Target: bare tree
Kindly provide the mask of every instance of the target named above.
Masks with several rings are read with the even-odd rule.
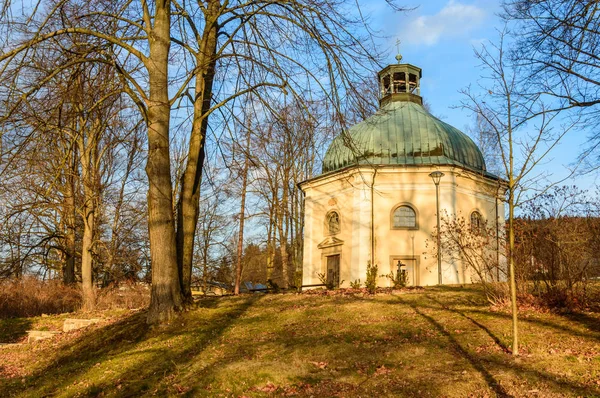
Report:
[[[145,155],[142,151],[144,136],[142,121],[126,111],[119,127],[123,134],[116,136],[107,137],[104,153],[102,176],[103,193],[102,197],[99,228],[104,229],[98,232],[98,245],[99,255],[96,273],[104,286],[125,280],[134,281],[142,274],[146,260],[147,253],[144,247],[148,239],[147,234],[145,197],[144,193],[147,189],[141,170]],[[110,144],[111,139],[118,142]]]
[[[48,7],[34,8],[31,15],[26,15],[28,30],[20,32],[20,40],[0,55],[0,74],[10,66],[24,65],[44,47],[54,43],[57,38],[76,35],[100,40],[109,47],[110,62],[102,59],[94,61],[110,64],[119,72],[124,89],[138,106],[146,122],[148,148],[146,169],[148,180],[148,220],[152,269],[152,297],[148,318],[149,322],[168,321],[182,305],[182,300],[177,267],[169,148],[171,100],[169,96],[169,75],[168,70],[171,40],[171,2],[167,0],[152,2],[124,2],[100,1],[93,4],[76,1],[60,0]],[[55,26],[54,21],[67,22],[66,26]]]
[[[471,89],[463,91],[467,99],[463,103],[463,107],[470,110],[479,117],[497,148],[501,158],[502,172],[501,177],[506,178],[506,190],[508,209],[508,257],[509,279],[512,306],[513,328],[513,338],[512,351],[514,355],[519,355],[517,315],[518,313],[515,277],[515,227],[515,209],[523,204],[524,193],[536,186],[545,176],[538,172],[539,166],[544,159],[559,142],[575,125],[577,121],[564,125],[559,125],[556,119],[557,111],[548,108],[542,101],[541,97],[522,94],[521,79],[525,76],[519,64],[512,63],[506,58],[504,38],[507,32],[502,32],[498,44],[491,44],[475,53],[481,62],[485,73],[483,81],[489,84],[480,86],[484,94],[477,94]],[[542,191],[548,187],[541,187]]]
[[[475,120],[473,125],[467,127],[467,133],[474,139],[482,153],[485,160],[486,170],[495,175],[502,175],[503,173],[501,157],[499,151],[499,144],[495,135],[490,130],[489,125],[485,118],[478,114],[475,114]]]
[[[558,109],[572,109],[578,112],[584,126],[595,128],[590,133],[591,145],[584,151],[583,156],[595,153],[597,163],[597,150],[600,144],[600,134],[592,132],[597,130],[600,99],[600,6],[598,1],[560,0],[509,0],[504,3],[505,19],[514,24],[512,34],[516,41],[511,58],[522,67],[528,78],[527,92],[533,95],[540,94],[551,96],[556,100],[554,106]]]
[[[478,224],[473,224],[459,213],[450,215],[446,213],[441,216],[440,232],[436,231],[432,234],[433,249],[432,254],[437,257],[437,245],[440,241],[441,255],[459,264],[467,271],[472,281],[481,284],[489,302],[496,305],[502,300],[506,299],[506,289],[498,289],[498,282],[506,280],[506,270],[502,260],[498,255],[498,251],[505,252],[505,238],[502,230],[498,230],[496,225],[490,225],[487,220],[484,221],[480,219]],[[496,242],[500,242],[501,247],[496,247]],[[437,236],[438,232],[440,237],[438,242]]]
[[[559,186],[552,189],[528,202],[519,221],[519,236],[516,253],[522,265],[519,273],[522,279],[533,281],[534,286],[533,293],[538,296],[543,304],[553,307],[567,307],[576,308],[587,305],[589,299],[588,282],[599,275],[600,269],[595,258],[599,240],[597,231],[600,226],[597,210],[597,198],[590,197],[587,191],[583,191],[574,186]]]
[[[64,35],[81,35],[104,41],[111,61],[97,60],[112,65],[120,74],[124,89],[138,106],[147,126],[148,223],[152,264],[152,295],[148,322],[168,321],[184,304],[189,295],[193,254],[193,245],[199,209],[199,190],[205,153],[205,142],[209,115],[226,104],[234,110],[236,100],[251,92],[264,100],[266,111],[270,102],[285,92],[295,97],[310,96],[315,90],[325,94],[338,115],[344,112],[343,98],[352,101],[362,92],[350,88],[364,79],[379,57],[370,35],[359,37],[357,28],[364,26],[364,19],[346,11],[354,3],[329,0],[316,3],[311,0],[287,0],[180,2],[164,0],[152,2],[108,1],[85,3],[78,0],[58,0],[40,14],[27,16],[30,28],[22,32],[18,41],[0,56],[0,73],[9,65],[26,63],[43,46]],[[170,166],[170,119],[172,106],[187,97],[189,84],[195,85],[189,97],[193,107],[192,125],[186,166],[181,178],[177,225],[173,210],[173,189]],[[182,67],[179,74],[169,75],[169,56],[180,57]],[[67,8],[70,16],[67,26],[57,28],[50,22],[64,19]],[[169,97],[170,83],[178,83],[173,96]],[[213,84],[218,77],[218,90],[213,93]],[[310,81],[313,89],[305,90]],[[172,42],[178,46],[171,51]]]
[[[25,140],[20,140],[17,134],[11,146],[14,152],[13,162],[20,152],[34,153],[35,147],[27,149],[25,142],[35,142],[43,152],[48,137],[54,137],[56,153],[50,152],[50,169],[42,173],[42,180],[48,185],[42,199],[48,199],[57,188],[62,197],[54,206],[58,210],[58,223],[50,223],[62,232],[51,238],[62,240],[61,251],[64,260],[63,279],[68,284],[75,280],[75,258],[80,257],[80,273],[84,296],[84,309],[92,309],[95,303],[93,283],[94,269],[98,270],[100,229],[102,221],[106,184],[103,175],[113,172],[116,164],[112,156],[117,147],[126,140],[129,126],[124,121],[123,114],[131,104],[124,101],[119,80],[110,66],[102,63],[82,62],[72,62],[90,57],[99,57],[98,49],[81,48],[79,44],[80,36],[72,36],[73,41],[62,40],[63,48],[56,52],[48,51],[44,58],[27,66],[21,66],[19,72],[30,79],[22,79],[23,85],[11,87],[16,92],[22,91],[23,95],[18,102],[20,106],[10,108],[11,112],[4,120],[7,125],[22,126]],[[78,254],[75,248],[77,237],[77,212],[81,219],[80,248]],[[30,167],[39,171],[42,166],[36,158],[27,160]],[[56,75],[43,73],[49,63],[61,72]],[[40,85],[40,81],[46,81],[45,89],[36,93],[30,89]],[[140,151],[134,146],[128,155],[135,157]],[[129,178],[125,174],[122,184],[123,189]],[[32,209],[40,203],[40,199],[34,199]],[[118,223],[118,210],[113,221]],[[26,74],[27,69],[31,69],[32,73]]]
[[[200,204],[201,213],[198,222],[198,234],[196,234],[196,243],[195,268],[200,276],[201,289],[205,294],[208,290],[208,282],[215,280],[216,272],[218,261],[223,255],[230,237],[231,225],[231,219],[226,212],[226,204],[229,194],[226,190],[223,190],[221,185],[210,184],[204,181],[203,192]]]
[[[93,309],[95,301],[93,283],[93,267],[97,238],[96,234],[100,205],[101,190],[100,183],[100,163],[103,151],[100,146],[102,137],[106,132],[112,119],[110,112],[114,112],[111,108],[118,99],[120,90],[110,87],[110,82],[114,82],[106,68],[102,68],[98,75],[92,76],[81,68],[75,70],[71,79],[67,81],[72,91],[70,100],[72,119],[67,125],[65,130],[77,146],[81,168],[81,180],[83,191],[81,213],[83,221],[83,230],[81,254],[81,266],[82,284],[84,296],[84,309],[89,310]],[[101,81],[108,82],[108,86],[100,83]],[[98,90],[101,86],[108,90]]]
[[[173,41],[183,54],[189,54],[194,80],[193,95],[189,95],[193,110],[192,123],[188,154],[185,170],[181,177],[177,216],[177,236],[178,262],[183,293],[188,298],[194,236],[198,214],[199,189],[210,117],[215,119],[214,111],[227,105],[231,115],[248,94],[262,102],[263,112],[270,112],[282,93],[298,98],[309,98],[315,94],[326,95],[336,115],[340,116],[357,102],[361,103],[365,93],[358,88],[380,56],[369,37],[359,37],[357,28],[364,26],[364,20],[344,12],[345,2],[323,1],[317,4],[310,0],[258,0],[249,2],[212,0],[205,3],[174,3],[177,12],[182,14],[172,35]],[[213,93],[216,78],[219,89]],[[341,98],[347,99],[345,107]]]
[[[256,126],[257,136],[254,147],[255,159],[257,166],[257,178],[253,185],[253,191],[260,199],[264,206],[261,216],[264,220],[266,240],[267,278],[275,281],[283,287],[287,287],[292,283],[298,286],[302,266],[303,206],[303,197],[296,184],[313,176],[318,169],[319,152],[331,131],[322,126],[325,115],[322,103],[312,102],[308,103],[295,103],[288,105],[279,105],[277,115],[271,115]]]
[[[242,151],[243,161],[243,165],[240,170],[240,172],[242,183],[240,194],[240,210],[238,215],[239,223],[238,239],[237,243],[236,260],[236,274],[234,290],[234,295],[239,295],[242,276],[242,260],[244,245],[244,228],[246,216],[246,203],[250,164],[250,132],[251,124],[245,134],[246,134],[245,146]]]

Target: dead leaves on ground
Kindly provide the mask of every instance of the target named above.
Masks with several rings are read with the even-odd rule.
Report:
[[[314,361],[310,363],[320,369],[326,369],[328,364],[327,362],[314,362]]]

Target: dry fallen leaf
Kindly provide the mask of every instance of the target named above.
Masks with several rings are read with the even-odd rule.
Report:
[[[277,391],[277,386],[276,386],[271,382],[267,382],[267,384],[263,387],[259,389],[260,391],[265,392],[274,392],[276,389]]]
[[[325,369],[326,368],[328,364],[325,362],[313,362],[315,361],[311,362],[313,365],[321,369]]]
[[[382,375],[386,374],[391,373],[391,370],[385,367],[385,365],[382,365],[376,369],[375,374],[376,375]]]

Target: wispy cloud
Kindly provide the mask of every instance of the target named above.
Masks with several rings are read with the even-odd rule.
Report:
[[[451,0],[435,15],[422,15],[411,21],[400,31],[400,40],[406,44],[415,44],[431,46],[437,44],[440,40],[457,38],[466,36],[470,32],[482,25],[487,15],[485,10],[474,5],[466,4]]]

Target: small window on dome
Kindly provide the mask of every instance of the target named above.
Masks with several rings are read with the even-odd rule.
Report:
[[[326,217],[326,229],[328,234],[330,235],[334,235],[339,233],[341,229],[340,224],[340,218],[338,213],[334,211],[331,211]]]
[[[392,229],[417,229],[417,222],[416,211],[411,207],[407,205],[401,205],[394,210],[392,214]]]

